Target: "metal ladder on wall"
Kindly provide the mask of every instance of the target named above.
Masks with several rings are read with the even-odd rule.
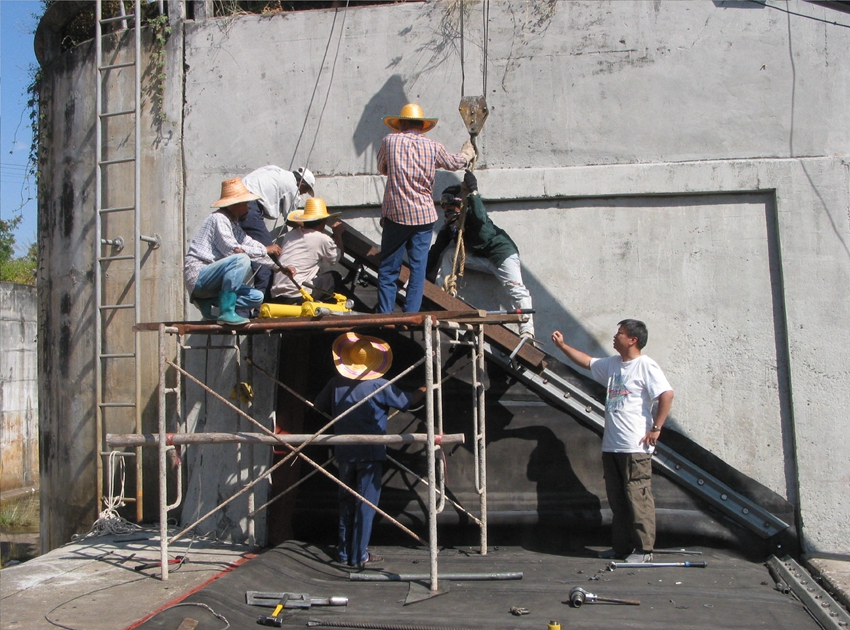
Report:
[[[128,347],[129,330],[141,320],[141,284],[139,280],[142,255],[141,243],[146,242],[155,249],[160,243],[160,236],[143,236],[140,232],[141,178],[141,0],[133,0],[133,13],[125,13],[124,0],[118,2],[119,16],[103,17],[102,0],[95,0],[96,85],[95,164],[95,276],[94,280],[95,330],[95,363],[98,507],[104,505],[104,481],[111,496],[113,470],[107,470],[108,476],[104,477],[104,460],[109,454],[106,449],[106,433],[128,424],[131,414],[135,433],[142,433],[140,346],[140,332],[132,332],[132,348]],[[137,521],[143,520],[142,448],[122,453],[121,457],[135,459],[135,493],[123,501],[135,503]],[[110,59],[104,57],[103,27],[117,23],[120,29],[108,33],[106,37],[125,37],[132,31],[134,43],[132,55],[127,55],[127,46],[116,45]],[[133,168],[132,200],[124,187],[115,185],[122,177],[121,170]],[[133,103],[123,103],[117,96],[120,86],[128,84],[128,74],[133,82]],[[128,217],[132,217],[132,243],[116,232],[129,231]],[[133,154],[126,151],[130,136],[133,140]],[[130,253],[122,253],[126,245],[132,246]],[[123,313],[132,312],[132,323]],[[132,384],[127,386],[131,372]]]

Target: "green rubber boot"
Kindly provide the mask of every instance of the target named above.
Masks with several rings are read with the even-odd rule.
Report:
[[[235,312],[237,297],[236,292],[222,292],[219,296],[219,315],[216,323],[223,325],[236,326],[247,324],[250,320],[240,316]]]
[[[197,298],[191,301],[200,311],[202,316],[202,319],[206,321],[214,321],[218,318],[212,314],[212,309],[214,306],[218,306],[218,301],[214,298]]]

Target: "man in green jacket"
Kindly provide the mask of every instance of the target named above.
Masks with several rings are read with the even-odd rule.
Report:
[[[469,171],[465,171],[464,186],[468,191],[466,198],[466,214],[463,230],[463,241],[466,253],[465,268],[492,274],[500,281],[509,299],[511,309],[532,309],[532,298],[522,279],[521,263],[517,246],[505,231],[492,222],[480,197],[476,177]],[[462,187],[454,184],[443,191],[440,202],[444,212],[445,222],[429,252],[426,278],[443,287],[443,282],[452,272],[462,201]],[[533,317],[529,314],[519,327],[521,336],[534,337]]]

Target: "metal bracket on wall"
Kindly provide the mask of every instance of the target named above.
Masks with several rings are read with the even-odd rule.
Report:
[[[789,525],[771,513],[757,505],[699,467],[662,444],[658,444],[653,460],[672,479],[708,502],[729,517],[764,539],[768,539],[789,527]],[[546,368],[538,373],[512,361],[505,353],[495,349],[489,344],[484,344],[487,358],[518,378],[531,389],[556,406],[577,418],[601,435],[604,428],[604,406],[581,389]]]

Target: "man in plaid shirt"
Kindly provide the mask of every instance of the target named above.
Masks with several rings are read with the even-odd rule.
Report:
[[[248,202],[259,198],[246,188],[239,177],[222,182],[222,197],[211,206],[217,209],[204,222],[192,240],[184,260],[184,282],[192,301],[199,309],[204,320],[215,320],[222,325],[241,325],[250,321],[236,313],[236,307],[250,310],[259,306],[263,300],[263,293],[245,283],[251,275],[251,260],[270,268],[274,265],[269,255],[280,255],[282,249],[276,244],[264,245],[246,235],[237,222],[248,213]],[[212,306],[220,307],[217,319],[212,313]]]
[[[465,168],[475,156],[475,150],[470,142],[465,143],[460,153],[449,153],[442,144],[423,136],[436,125],[438,119],[426,119],[420,105],[408,104],[403,107],[399,116],[384,117],[384,123],[396,132],[388,135],[383,139],[377,158],[379,173],[388,176],[382,206],[382,233],[380,261],[378,276],[378,303],[375,312],[388,313],[393,311],[397,290],[396,283],[406,251],[410,271],[404,308],[404,312],[418,312],[421,305],[428,252],[431,240],[432,228],[438,217],[433,199],[433,184],[437,168],[453,171]]]

